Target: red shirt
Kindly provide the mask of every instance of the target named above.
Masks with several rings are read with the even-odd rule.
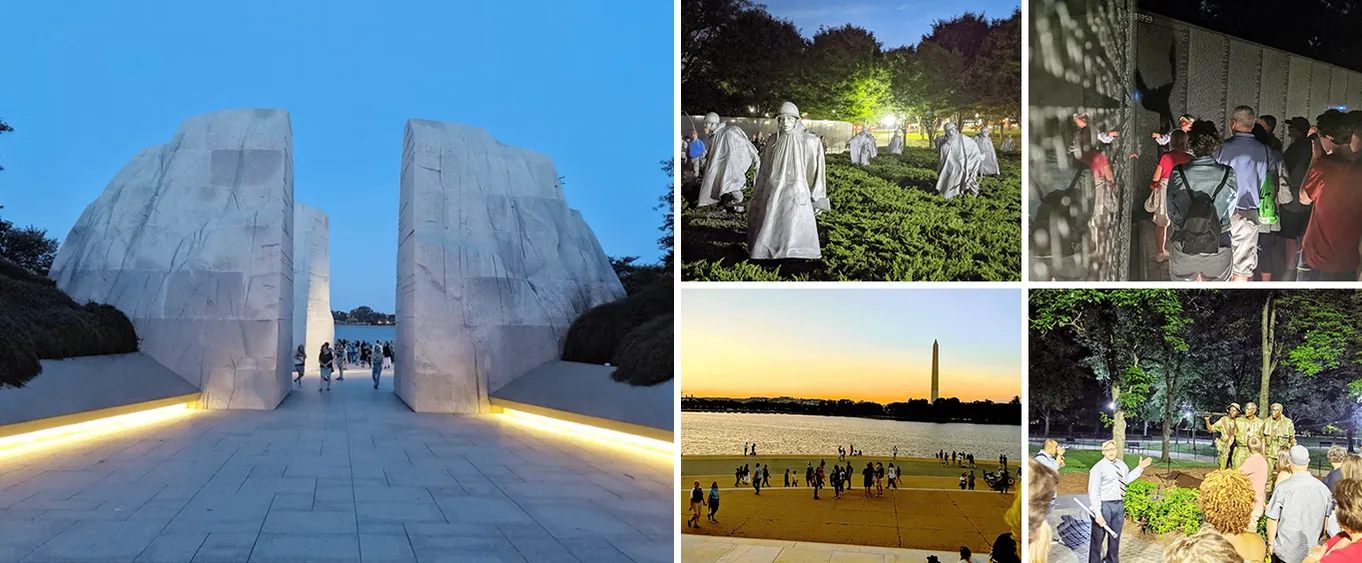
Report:
[[[1362,543],[1355,542],[1337,550],[1330,551],[1340,540],[1342,536],[1337,536],[1328,540],[1325,545],[1327,554],[1322,558],[1321,563],[1362,563]]]
[[[1362,169],[1350,162],[1332,158],[1322,158],[1313,162],[1300,192],[1313,201],[1313,210],[1303,242],[1305,261],[1310,267],[1323,272],[1340,273],[1357,271],[1359,264],[1359,244],[1362,240]]]
[[[1169,179],[1173,169],[1176,166],[1188,163],[1192,160],[1192,156],[1186,152],[1176,151],[1170,151],[1163,154],[1158,163],[1162,174],[1162,179]]]

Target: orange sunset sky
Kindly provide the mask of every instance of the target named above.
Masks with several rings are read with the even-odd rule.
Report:
[[[932,339],[940,340],[940,395],[965,401],[984,400],[1006,402],[1021,393],[1022,355],[1022,293],[1012,289],[888,289],[860,287],[853,289],[682,289],[680,309],[682,394],[703,397],[787,396],[808,398],[868,400],[884,403],[930,397]]]

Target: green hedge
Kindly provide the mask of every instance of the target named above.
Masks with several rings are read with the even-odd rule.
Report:
[[[139,344],[132,324],[124,314],[111,306],[91,303],[80,305],[56,287],[52,280],[32,273],[4,259],[0,259],[0,334],[4,335],[5,343],[0,349],[0,386],[21,387],[42,371],[38,360],[136,352]]]
[[[1173,487],[1165,489],[1160,493],[1152,482],[1136,480],[1126,488],[1125,504],[1126,516],[1131,519],[1140,523],[1143,530],[1148,533],[1160,535],[1175,531],[1190,535],[1200,531],[1204,520],[1204,514],[1199,505],[1199,491],[1195,489]]]
[[[629,333],[620,344],[615,356],[616,371],[611,375],[614,380],[640,386],[649,386],[658,384],[672,379],[674,375],[674,315],[668,314],[653,319],[639,326]]]
[[[660,316],[671,314],[674,309],[674,283],[670,279],[647,287],[621,300],[601,305],[590,310],[573,322],[565,339],[562,360],[569,361],[600,364],[612,363],[620,343],[636,328]]]

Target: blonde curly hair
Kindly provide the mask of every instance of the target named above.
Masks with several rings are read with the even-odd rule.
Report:
[[[1239,563],[1243,560],[1230,542],[1220,534],[1204,530],[1198,534],[1182,538],[1167,549],[1164,556],[1164,563]]]
[[[1208,474],[1200,486],[1199,502],[1206,517],[1206,522],[1222,533],[1235,533],[1247,529],[1255,500],[1255,495],[1251,481],[1245,473],[1237,470],[1218,470]]]

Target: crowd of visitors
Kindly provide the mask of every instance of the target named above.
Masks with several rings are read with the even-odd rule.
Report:
[[[332,375],[336,373],[336,381],[344,380],[344,371],[347,366],[370,367],[373,389],[379,389],[382,371],[387,366],[391,366],[394,360],[392,341],[375,340],[372,344],[366,341],[336,340],[334,348],[330,342],[323,343],[319,351],[318,360],[321,373],[321,383],[318,391],[329,391]],[[301,387],[305,369],[307,354],[303,345],[298,345],[294,355],[294,382]]]
[[[1173,132],[1152,134],[1165,152],[1159,155],[1144,203],[1155,225],[1154,261],[1167,263],[1171,281],[1357,281],[1362,264],[1362,165],[1356,161],[1362,147],[1362,111],[1327,110],[1312,121],[1300,116],[1286,120],[1285,144],[1274,134],[1280,124],[1274,115],[1259,115],[1249,106],[1235,107],[1227,131],[1221,132],[1214,121],[1183,114]],[[1117,131],[1094,132],[1087,113],[1073,115],[1078,131],[1068,149],[1075,160],[1093,174],[1096,188],[1094,211],[1089,225],[1097,239],[1117,211],[1115,179],[1105,151],[1118,135]]]
[[[1331,469],[1321,481],[1310,470],[1310,450],[1298,444],[1281,448],[1280,471],[1269,488],[1267,462],[1263,455],[1263,438],[1249,436],[1249,456],[1237,467],[1223,467],[1207,474],[1199,487],[1197,503],[1205,518],[1201,531],[1165,545],[1165,563],[1237,563],[1270,561],[1274,563],[1350,563],[1362,561],[1362,543],[1353,544],[1362,532],[1362,458],[1334,445],[1326,453]],[[1088,480],[1092,525],[1088,561],[1118,563],[1126,485],[1138,479],[1151,460],[1145,457],[1133,471],[1126,467],[1113,441],[1103,444],[1104,459],[1092,467]],[[1047,522],[1057,496],[1058,468],[1062,466],[1063,450],[1047,440],[1045,448],[1029,464],[1028,493],[1030,538],[1029,561],[1047,562],[1055,532]],[[1260,523],[1267,530],[1260,536]],[[1104,555],[1102,543],[1108,544]]]

